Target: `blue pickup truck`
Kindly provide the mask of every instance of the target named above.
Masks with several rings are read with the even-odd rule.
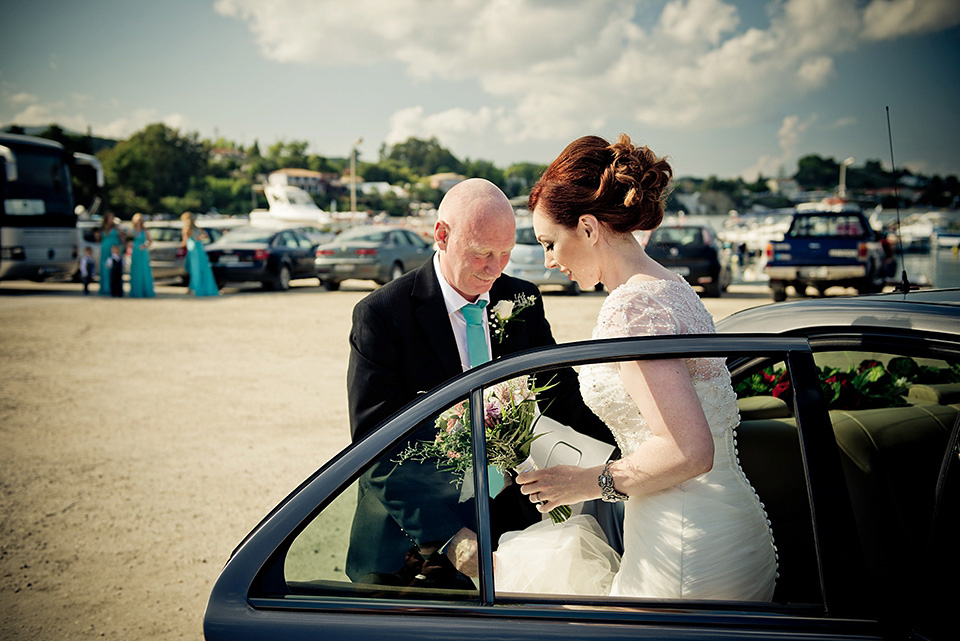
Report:
[[[808,286],[813,287],[822,295],[827,288],[833,286],[855,287],[861,294],[881,291],[887,279],[896,273],[896,261],[889,246],[871,226],[859,206],[844,202],[804,203],[797,206],[791,224],[782,241],[775,241],[767,244],[765,272],[768,276],[774,302],[786,300],[786,287],[791,286],[802,296]]]

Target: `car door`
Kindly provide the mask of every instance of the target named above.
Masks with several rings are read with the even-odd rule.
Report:
[[[822,397],[809,344],[802,338],[721,335],[624,339],[564,345],[490,362],[423,396],[322,467],[287,498],[241,543],[223,570],[210,597],[204,623],[206,639],[408,639],[495,638],[501,639],[624,638],[880,638],[882,630],[875,619],[860,617],[856,598],[865,588],[865,575],[857,568],[861,555],[843,479],[839,454]],[[457,512],[443,516],[439,496],[457,490],[453,483],[425,481],[437,466],[428,460],[411,466],[397,463],[399,453],[413,441],[430,439],[441,413],[466,401],[481,409],[485,385],[560,365],[579,366],[589,362],[641,358],[675,358],[707,355],[783,361],[797,388],[790,421],[747,426],[739,436],[738,445],[767,466],[752,482],[771,513],[775,538],[783,532],[784,590],[771,602],[719,602],[497,593],[494,577],[489,502],[485,500],[493,484],[484,464],[471,466],[472,492]],[[439,570],[442,581],[418,583],[431,576],[424,568],[444,546],[443,533],[398,529],[388,536],[375,526],[400,510],[439,514],[434,524],[456,519],[478,532],[479,574],[468,586],[448,566]],[[416,490],[384,501],[369,501],[373,490],[400,469]],[[488,456],[482,430],[470,432],[473,461]],[[381,543],[393,535],[394,551],[386,555]],[[357,558],[375,559],[360,571]],[[473,425],[483,425],[482,413],[473,415]]]
[[[311,277],[315,275],[314,258],[314,244],[303,234],[296,231],[291,231],[296,245],[296,260],[294,264],[295,277],[300,278]]]

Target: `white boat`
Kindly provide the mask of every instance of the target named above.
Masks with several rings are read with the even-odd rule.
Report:
[[[311,196],[301,188],[289,185],[274,185],[266,184],[263,188],[268,204],[268,209],[254,209],[250,214],[250,224],[273,223],[306,223],[322,225],[328,224],[332,221],[330,213],[323,210],[316,204]]]

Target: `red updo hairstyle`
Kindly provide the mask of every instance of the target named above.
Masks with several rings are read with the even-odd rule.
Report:
[[[602,138],[595,136],[582,137],[569,144],[549,166],[533,188],[528,203],[531,212],[538,207],[555,222],[569,228],[577,227],[580,215],[590,214],[614,231],[620,233],[653,229],[663,220],[664,204],[673,172],[665,158],[659,158],[645,146],[636,148],[626,134],[620,134],[618,141],[612,145]]]

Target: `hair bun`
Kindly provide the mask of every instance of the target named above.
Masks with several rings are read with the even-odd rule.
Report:
[[[647,146],[639,147],[633,145],[628,135],[621,133],[616,143],[612,144],[609,148],[613,155],[609,170],[613,182],[625,190],[623,197],[623,206],[627,208],[642,206],[644,202],[651,203],[658,203],[662,201],[664,193],[672,177],[672,169],[664,159],[658,158]]]

